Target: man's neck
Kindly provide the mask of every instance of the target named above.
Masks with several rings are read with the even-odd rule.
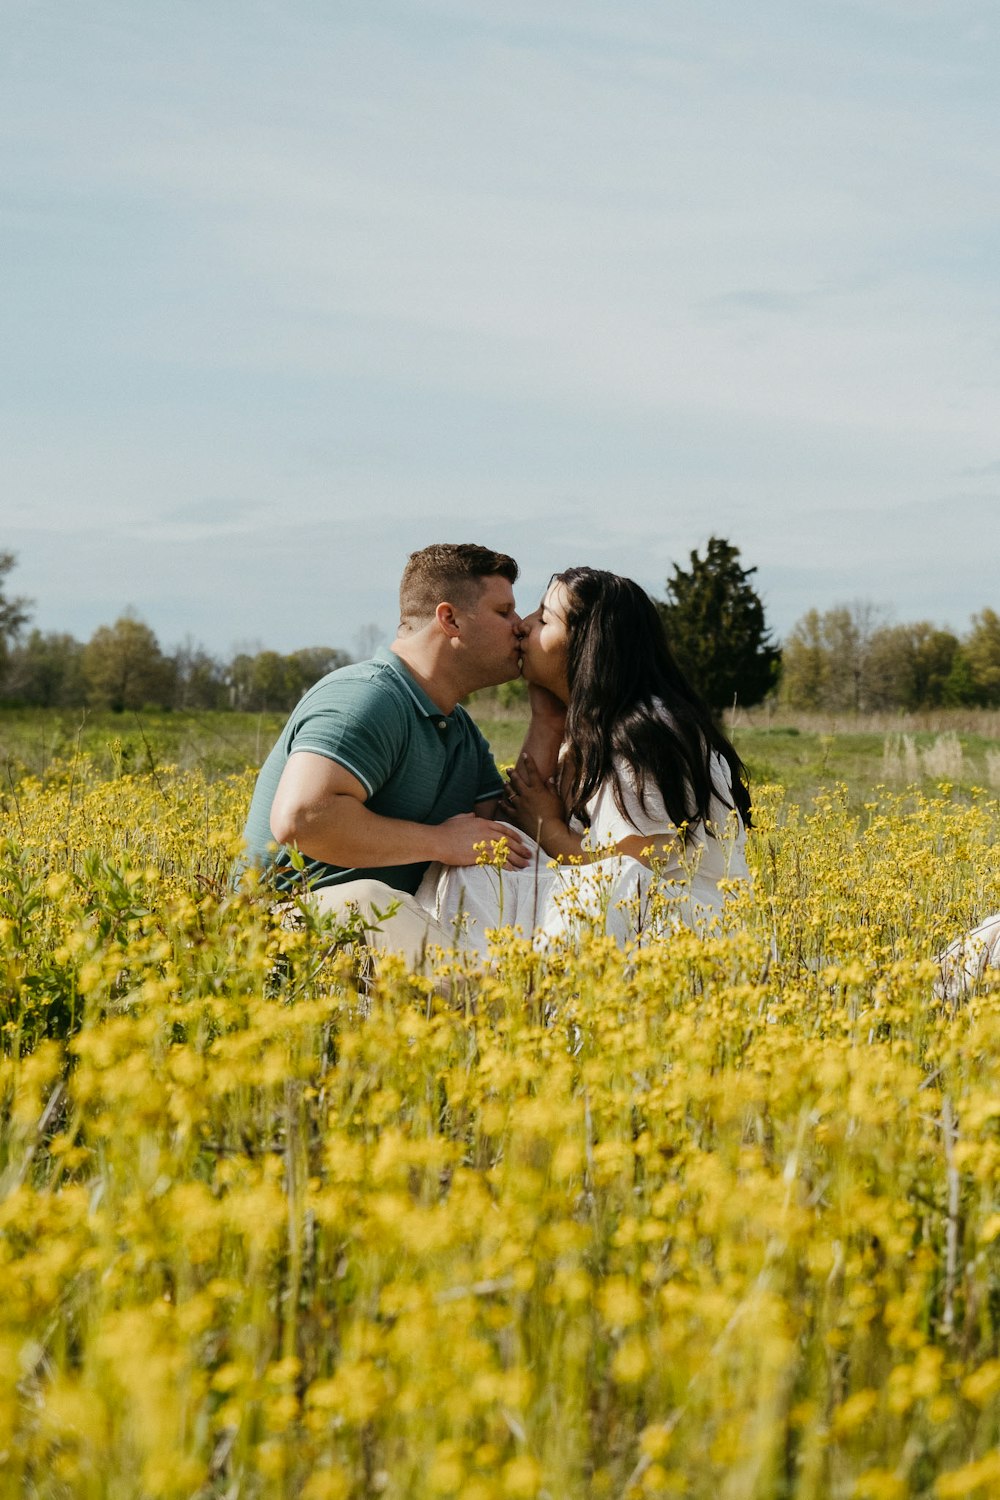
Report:
[[[443,714],[450,715],[465,690],[450,680],[442,670],[439,658],[416,636],[396,638],[388,648],[401,659],[413,677],[435,705]]]

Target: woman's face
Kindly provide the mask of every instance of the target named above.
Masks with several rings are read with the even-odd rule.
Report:
[[[565,584],[556,580],[549,587],[538,610],[523,619],[522,626],[523,677],[529,682],[545,687],[564,702],[568,702],[569,692],[567,677],[569,595]]]

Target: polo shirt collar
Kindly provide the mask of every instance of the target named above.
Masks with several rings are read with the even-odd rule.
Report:
[[[374,659],[390,667],[397,675],[420,711],[428,718],[432,717],[439,720],[443,717],[450,718],[432,700],[413,676],[402,659],[387,646],[382,646],[376,653]]]

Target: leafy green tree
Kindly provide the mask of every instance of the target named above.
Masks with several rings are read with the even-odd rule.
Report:
[[[760,702],[775,686],[781,661],[781,650],[772,642],[766,625],[763,604],[751,582],[755,569],[741,566],[739,549],[724,539],[711,537],[703,558],[692,550],[688,570],[676,565],[667,583],[667,598],[659,606],[671,646],[696,688],[714,710],[719,711],[736,702],[746,706]]]
[[[913,694],[912,707],[937,707],[949,703],[949,686],[960,649],[960,642],[952,632],[938,628],[925,621],[911,627],[913,646]]]
[[[900,661],[901,644],[888,634],[890,627],[876,627],[877,613],[874,606],[863,600],[849,605],[838,605],[821,613],[813,608],[796,623],[782,649],[781,695],[784,701],[793,708],[833,711],[859,711],[875,706],[880,694],[891,698],[897,691],[897,677],[910,671],[908,658]],[[873,649],[881,636],[880,652]]]
[[[978,701],[977,688],[968,659],[960,643],[943,689],[942,702],[944,706],[962,706],[975,705]]]
[[[952,633],[927,622],[876,625],[877,613],[871,604],[858,602],[819,612],[813,608],[797,622],[783,646],[781,692],[783,701],[793,708],[833,711],[907,710],[989,702],[990,683],[1000,681],[1000,619],[988,609],[973,618],[973,631],[964,644]]]
[[[817,710],[825,706],[829,672],[829,651],[824,635],[823,618],[814,607],[797,622],[782,647],[781,676],[781,697],[792,709]]]
[[[253,675],[253,656],[246,651],[241,651],[236,654],[229,663],[226,674],[228,694],[228,706],[237,711],[243,711],[249,709]]]
[[[29,620],[31,600],[21,596],[12,597],[7,595],[4,580],[16,565],[16,555],[10,551],[0,552],[0,685],[3,681],[10,650],[17,640],[22,627]]]
[[[961,645],[974,686],[977,700],[983,704],[992,706],[1000,704],[1000,617],[992,608],[986,608],[972,616],[972,629]]]
[[[294,695],[287,707],[292,708],[300,696],[328,673],[348,664],[350,659],[347,653],[337,648],[319,646],[299,649],[287,657],[287,674],[289,689]]]
[[[175,683],[174,702],[176,708],[191,710],[205,710],[222,709],[228,707],[228,689],[224,665],[189,638],[173,652],[172,660]]]
[[[250,688],[250,708],[259,711],[286,711],[298,697],[289,686],[287,658],[273,650],[265,650],[258,653],[253,660]]]
[[[170,708],[173,702],[175,675],[173,663],[163,655],[154,632],[132,613],[126,613],[111,626],[100,627],[83,650],[83,671],[89,702],[118,712],[153,705]]]
[[[7,680],[7,695],[18,702],[45,707],[65,707],[81,705],[86,701],[86,689],[82,669],[83,645],[70,634],[57,632],[45,632],[35,629],[10,652]]]
[[[261,650],[252,655],[247,652],[238,653],[229,665],[227,679],[230,702],[233,707],[245,711],[290,711],[301,696],[317,681],[331,671],[348,664],[350,659],[346,653],[336,648],[322,646],[301,649],[287,655],[268,650]]]
[[[868,601],[856,601],[851,605],[836,606],[824,614],[824,635],[829,649],[828,700],[827,707],[857,712],[865,710],[871,706],[871,643],[875,632],[876,610]]]

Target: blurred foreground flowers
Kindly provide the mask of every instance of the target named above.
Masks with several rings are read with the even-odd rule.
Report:
[[[390,1497],[821,1497],[991,1496],[1000,1488],[1000,990],[987,987],[954,1013],[933,1001],[934,953],[1000,901],[1000,810],[994,799],[888,795],[853,813],[842,790],[800,809],[767,788],[751,845],[758,895],[735,931],[620,952],[602,936],[542,957],[515,934],[500,941],[488,976],[446,963],[451,991],[386,964],[370,991],[358,992],[356,957],[320,925],[282,926],[250,892],[230,896],[225,881],[250,786],[166,772],[103,782],[80,767],[6,792],[0,866],[0,1286],[0,1493],[13,1496]]]

